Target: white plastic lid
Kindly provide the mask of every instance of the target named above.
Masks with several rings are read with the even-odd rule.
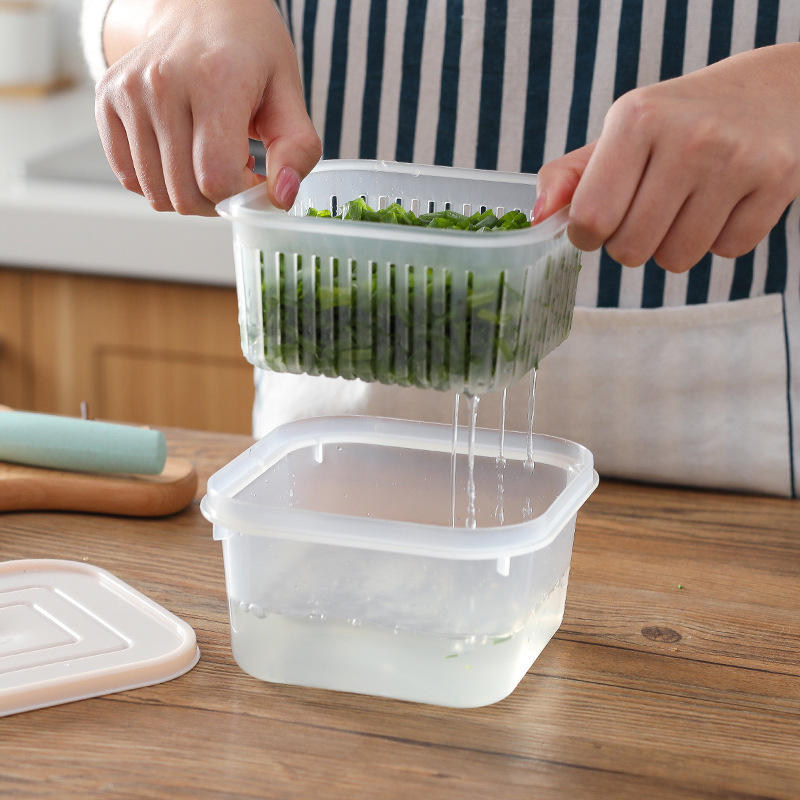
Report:
[[[112,693],[171,680],[190,670],[200,659],[194,632],[185,622],[103,569],[79,562],[60,560],[17,560],[0,563],[0,716]]]

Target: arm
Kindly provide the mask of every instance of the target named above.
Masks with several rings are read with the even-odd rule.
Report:
[[[267,150],[267,182],[272,203],[285,209],[291,206],[301,181],[320,158],[321,143],[306,113],[295,53],[282,19],[272,0],[239,0],[236,4],[211,0],[112,0],[104,19],[102,43],[106,61],[111,65],[96,85],[96,115],[99,132],[110,164],[127,189],[144,195],[156,210],[174,210],[180,213],[213,215],[215,203],[264,180],[253,173],[248,138],[262,140]]]
[[[611,256],[626,266],[638,266],[652,257],[664,268],[678,273],[690,268],[708,252],[732,258],[750,251],[774,226],[787,206],[800,194],[800,43],[767,47],[738,55],[684,76],[630,92],[613,103],[597,141],[545,165],[540,172],[539,197],[534,216],[538,221],[571,201],[569,236],[576,246],[588,252],[604,245]]]

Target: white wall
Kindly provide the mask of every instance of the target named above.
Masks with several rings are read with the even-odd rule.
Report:
[[[86,68],[80,43],[79,24],[81,0],[52,0],[59,17],[60,56],[63,74],[79,82],[90,82],[90,77]]]

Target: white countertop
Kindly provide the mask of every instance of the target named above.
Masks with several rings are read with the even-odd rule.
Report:
[[[116,181],[102,158],[94,159],[95,143],[100,147],[94,119],[94,92],[92,86],[81,86],[43,98],[0,98],[0,266],[41,268],[114,276],[166,280],[202,284],[235,285],[231,226],[226,220],[183,216],[153,211],[144,199],[123,189]],[[35,178],[26,174],[32,164],[68,162],[70,149],[89,155],[95,178],[77,179],[47,173],[46,165]],[[64,163],[64,172],[81,171],[80,163]],[[104,168],[108,168],[109,180],[102,176]]]

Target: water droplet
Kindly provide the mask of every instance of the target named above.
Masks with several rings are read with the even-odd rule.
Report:
[[[259,619],[264,619],[268,614],[268,612],[257,604],[255,603],[250,603],[247,610],[254,616]]]

